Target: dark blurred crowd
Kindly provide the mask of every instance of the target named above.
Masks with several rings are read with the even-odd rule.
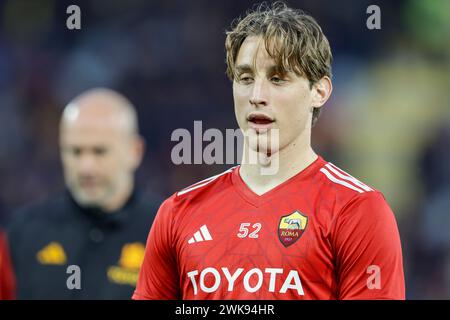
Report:
[[[230,165],[174,165],[171,160],[171,133],[178,128],[193,130],[193,120],[203,120],[203,128],[238,128],[234,118],[231,85],[225,74],[225,32],[234,18],[242,14],[256,2],[247,0],[211,1],[201,0],[189,1],[99,0],[74,2],[81,7],[81,30],[66,29],[67,8],[73,1],[39,1],[11,0],[0,3],[0,226],[5,226],[15,210],[25,204],[39,200],[63,188],[58,146],[58,122],[63,108],[74,96],[87,89],[99,86],[112,88],[127,96],[138,109],[140,130],[147,143],[147,151],[143,164],[137,172],[137,181],[146,191],[167,196],[181,188],[224,170]],[[348,94],[359,95],[365,88],[348,89],[348,83],[400,47],[423,52],[424,56],[448,70],[450,48],[445,56],[430,36],[412,32],[408,23],[421,8],[419,1],[379,1],[382,12],[382,30],[369,32],[366,27],[366,9],[372,1],[348,0],[338,4],[333,1],[287,1],[291,6],[304,9],[316,18],[330,41],[334,57],[334,93],[313,133],[313,147],[327,159],[338,164],[347,157],[339,146],[345,137],[336,127],[345,111]],[[450,115],[447,122],[430,121],[427,143],[418,145],[410,157],[417,167],[411,173],[420,190],[420,196],[410,196],[408,207],[392,206],[398,218],[404,251],[407,297],[415,299],[450,299],[450,165]],[[403,43],[407,39],[417,39],[417,46]],[[437,111],[433,118],[445,119]],[[443,108],[450,111],[450,99]],[[389,192],[380,188],[389,201]],[[408,59],[407,53],[397,59]],[[448,24],[442,27],[448,31]]]
[[[423,185],[423,197],[418,204],[418,208],[411,216],[408,222],[406,238],[409,242],[410,252],[410,279],[414,279],[410,284],[410,292],[411,298],[423,299],[430,297],[436,299],[450,299],[450,165],[450,122],[445,126],[440,128],[418,160],[418,166],[420,174],[420,180]]]

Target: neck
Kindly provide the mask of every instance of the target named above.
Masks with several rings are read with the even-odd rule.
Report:
[[[299,136],[296,140],[277,152],[269,156],[259,153],[255,155],[257,152],[244,145],[244,155],[246,150],[250,156],[257,156],[262,160],[255,164],[243,163],[240,168],[239,174],[248,187],[255,193],[260,195],[269,191],[299,173],[315,161],[318,157],[311,147],[310,143],[310,139],[305,139]]]

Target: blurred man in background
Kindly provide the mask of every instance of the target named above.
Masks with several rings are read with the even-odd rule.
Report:
[[[101,88],[88,91],[77,97],[65,107],[60,124],[60,149],[67,191],[44,202],[26,207],[13,217],[8,233],[13,265],[17,280],[17,294],[19,299],[129,299],[135,285],[143,257],[145,239],[160,201],[143,196],[135,187],[134,173],[140,164],[144,153],[144,140],[139,136],[136,110],[125,97],[111,90]],[[71,264],[77,267],[68,268]]]
[[[8,247],[6,242],[6,238],[3,232],[0,229],[0,300],[9,300],[14,299],[15,293],[14,277],[11,264],[10,257],[8,251]]]

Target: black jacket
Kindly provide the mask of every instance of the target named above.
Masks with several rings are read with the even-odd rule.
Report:
[[[17,285],[17,295],[19,299],[130,299],[134,290],[144,251],[147,236],[160,203],[160,198],[151,198],[135,192],[122,209],[114,213],[106,213],[91,209],[84,209],[77,205],[68,192],[66,192],[42,203],[27,207],[14,215],[8,230],[8,236]],[[67,281],[73,285],[78,282],[71,276],[79,274],[81,289],[68,289]],[[77,265],[81,273],[67,272],[69,265]]]

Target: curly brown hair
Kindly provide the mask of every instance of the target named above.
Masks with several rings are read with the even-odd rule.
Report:
[[[250,36],[259,36],[263,37],[267,52],[275,61],[281,70],[286,71],[293,70],[297,75],[306,77],[310,83],[310,87],[325,76],[332,77],[331,65],[332,61],[331,49],[328,41],[315,19],[301,10],[289,8],[284,2],[278,1],[270,5],[263,3],[259,4],[256,9],[249,11],[243,18],[239,18],[232,22],[231,30],[227,31],[225,46],[226,50],[227,76],[233,82],[236,77],[235,63],[240,48],[245,39]],[[321,108],[313,108],[313,114],[312,125],[314,125],[319,117]]]

